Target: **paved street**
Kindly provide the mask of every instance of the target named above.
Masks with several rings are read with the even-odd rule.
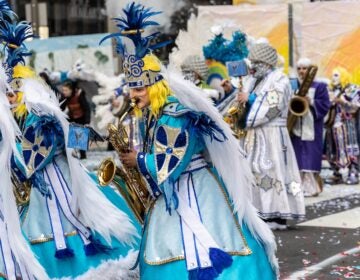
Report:
[[[306,198],[306,205],[307,220],[301,223],[292,225],[288,231],[276,231],[275,233],[278,246],[278,256],[280,264],[281,274],[281,279],[360,279],[360,185],[355,186],[340,185],[336,186],[328,186],[320,196],[313,198]]]
[[[275,231],[276,240],[278,244],[278,255],[281,272],[281,279],[315,279],[321,280],[336,279],[360,279],[360,185],[351,186],[343,185],[325,186],[324,192],[317,197],[306,198],[306,208],[307,220],[297,224],[292,224],[288,231]],[[83,164],[91,171],[96,170],[102,160],[107,157],[114,157],[116,152],[92,151],[88,153],[88,159],[83,160]]]

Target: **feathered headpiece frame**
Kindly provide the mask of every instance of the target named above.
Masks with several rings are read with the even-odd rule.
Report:
[[[241,60],[247,57],[249,53],[247,46],[246,34],[240,31],[235,31],[232,36],[232,40],[231,41],[224,38],[222,33],[216,36],[211,40],[209,44],[203,47],[203,54],[206,59],[211,59],[215,60],[224,64],[229,61],[234,61]]]
[[[0,20],[3,21],[13,21],[17,19],[17,15],[12,11],[7,1],[6,0],[4,1],[0,1]]]
[[[112,19],[117,23],[116,25],[119,29],[120,32],[108,35],[101,40],[100,44],[105,40],[112,38],[116,38],[116,49],[118,53],[124,60],[123,65],[125,76],[125,80],[130,88],[149,86],[163,79],[159,72],[149,70],[143,71],[142,69],[144,63],[142,59],[145,55],[149,54],[154,50],[166,45],[171,42],[169,41],[152,44],[151,43],[161,32],[155,32],[147,36],[143,36],[145,29],[150,26],[155,26],[160,25],[156,22],[148,19],[152,17],[161,13],[161,12],[152,11],[152,8],[146,8],[143,5],[133,2],[123,9],[125,16]],[[135,53],[130,55],[122,41],[123,37],[130,39],[133,43],[135,48]]]
[[[12,19],[18,18],[12,11],[8,12],[9,7],[5,5],[3,0],[0,4],[0,9],[2,9],[0,13],[3,16],[0,21],[0,40],[4,47],[3,51],[5,59],[3,63],[9,81],[13,80],[12,79],[13,69],[18,63],[26,64],[24,58],[31,55],[31,53],[26,47],[24,43],[26,39],[34,37],[31,26],[28,22],[24,21],[17,22]]]

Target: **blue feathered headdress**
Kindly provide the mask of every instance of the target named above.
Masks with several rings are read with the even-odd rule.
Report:
[[[0,1],[0,20],[3,21],[3,20],[8,21],[12,21],[16,19],[17,17],[17,16],[11,9],[7,1],[6,0],[4,1]]]
[[[229,61],[234,61],[241,60],[247,57],[249,52],[247,47],[246,34],[239,31],[235,31],[232,36],[232,41],[225,39],[222,34],[216,36],[211,40],[209,44],[203,47],[203,51],[205,59],[213,59],[220,62],[224,64]]]
[[[15,23],[10,22],[6,21],[0,21],[0,41],[3,43],[6,60],[3,64],[10,81],[12,78],[13,68],[19,63],[25,64],[24,58],[31,55],[31,53],[26,47],[24,43],[26,39],[34,37],[31,26],[28,22],[22,21]]]
[[[151,85],[163,78],[158,72],[149,71],[142,71],[143,64],[142,58],[156,49],[167,45],[170,41],[152,44],[151,42],[161,33],[159,32],[155,32],[147,36],[143,36],[143,33],[147,27],[159,25],[158,23],[149,19],[154,16],[159,14],[162,12],[155,12],[150,8],[146,8],[142,5],[134,2],[123,8],[124,16],[113,19],[120,32],[115,33],[108,35],[101,40],[100,44],[105,40],[115,37],[117,45],[116,50],[124,58],[124,69],[127,83],[129,87],[139,87]],[[125,46],[122,41],[122,38],[128,38],[133,42],[135,49],[135,54],[128,54]]]

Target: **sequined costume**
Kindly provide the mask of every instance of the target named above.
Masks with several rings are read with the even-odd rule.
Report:
[[[252,47],[249,57],[252,62],[255,72],[246,82],[244,86],[250,94],[251,107],[246,122],[247,135],[243,144],[256,179],[256,186],[252,188],[253,203],[264,219],[304,219],[305,211],[303,193],[300,187],[301,180],[295,155],[286,125],[287,121],[288,105],[291,95],[290,82],[281,70],[275,68],[277,57],[275,49],[264,43]]]
[[[122,51],[126,81],[137,110],[141,109],[145,127],[143,135],[144,143],[141,152],[132,151],[119,155],[125,165],[138,168],[147,185],[152,203],[145,220],[142,243],[139,258],[141,279],[208,279],[276,279],[277,262],[274,256],[275,243],[271,232],[264,222],[260,220],[248,199],[249,191],[248,187],[252,182],[252,176],[247,162],[230,129],[216,109],[194,84],[184,80],[182,76],[174,71],[163,68],[157,57],[151,54],[151,50],[159,46],[150,44],[151,36],[140,36],[140,30],[157,22],[148,21],[148,16],[158,14],[139,4],[132,3],[123,10],[126,16],[115,19],[121,32],[106,37],[125,37],[130,38],[135,46],[135,54]],[[227,165],[232,166],[231,173]]]
[[[325,154],[330,163],[334,173],[333,177],[327,179],[326,182],[331,184],[342,183],[342,177],[339,171],[339,169],[349,167],[349,173],[345,183],[350,184],[354,184],[358,183],[358,164],[359,150],[357,120],[360,103],[360,91],[358,86],[351,84],[346,70],[341,68],[335,68],[333,75],[336,76],[332,79],[334,80],[338,77],[340,79],[339,84],[333,81],[329,92],[332,103],[332,119],[328,121],[325,139]]]
[[[77,159],[71,156],[72,150],[67,145],[69,138],[69,123],[61,110],[56,96],[34,73],[30,68],[23,66],[24,58],[29,52],[24,44],[25,39],[32,36],[30,24],[23,22],[9,22],[4,25],[0,25],[2,38],[6,44],[6,69],[11,88],[16,97],[13,110],[23,136],[18,141],[18,151],[24,160],[13,159],[12,170],[20,182],[27,182],[31,185],[29,203],[23,206],[20,214],[22,231],[50,278],[74,277],[81,276],[85,278],[113,277],[116,272],[118,279],[130,279],[137,276],[137,272],[129,269],[136,260],[136,253],[130,250],[137,247],[136,235],[139,231],[126,213],[130,211],[120,197],[111,190],[101,192],[96,183]],[[113,200],[112,204],[107,197]]]
[[[16,137],[21,136],[15,121],[12,116],[9,103],[4,93],[8,90],[6,83],[6,76],[3,67],[0,65],[0,88],[1,92],[0,99],[0,175],[1,180],[0,193],[0,278],[2,279],[17,280],[15,279],[33,280],[37,279],[42,280],[49,279],[44,269],[33,254],[27,241],[23,235],[21,229],[17,206],[15,197],[20,196],[24,190],[21,185],[14,184],[13,177],[11,173],[11,159],[14,154],[17,158],[21,158],[16,149]],[[26,193],[23,198],[26,200]],[[18,196],[14,196],[16,192]]]

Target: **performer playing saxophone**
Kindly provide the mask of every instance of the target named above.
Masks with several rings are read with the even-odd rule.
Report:
[[[247,133],[244,144],[254,174],[256,178],[256,187],[252,188],[253,198],[253,203],[258,209],[263,219],[267,221],[273,229],[286,229],[286,219],[302,219],[305,213],[303,195],[300,185],[301,180],[294,153],[286,126],[286,122],[288,111],[288,103],[291,97],[291,92],[289,80],[276,66],[278,59],[276,50],[267,43],[257,43],[250,50],[249,58],[251,62],[251,78],[247,81],[249,90],[238,95],[238,100],[242,103],[247,102],[251,105],[246,123]]]
[[[322,181],[319,175],[321,170],[322,150],[323,143],[322,139],[324,118],[330,107],[329,95],[328,93],[326,84],[318,81],[313,81],[310,88],[306,94],[305,97],[309,105],[309,109],[303,116],[296,118],[295,124],[292,130],[290,131],[292,143],[294,148],[302,180],[302,187],[305,196],[314,196],[321,192],[322,188]],[[307,58],[301,58],[297,63],[298,82],[299,84],[303,83],[307,71],[311,65],[311,61]]]

